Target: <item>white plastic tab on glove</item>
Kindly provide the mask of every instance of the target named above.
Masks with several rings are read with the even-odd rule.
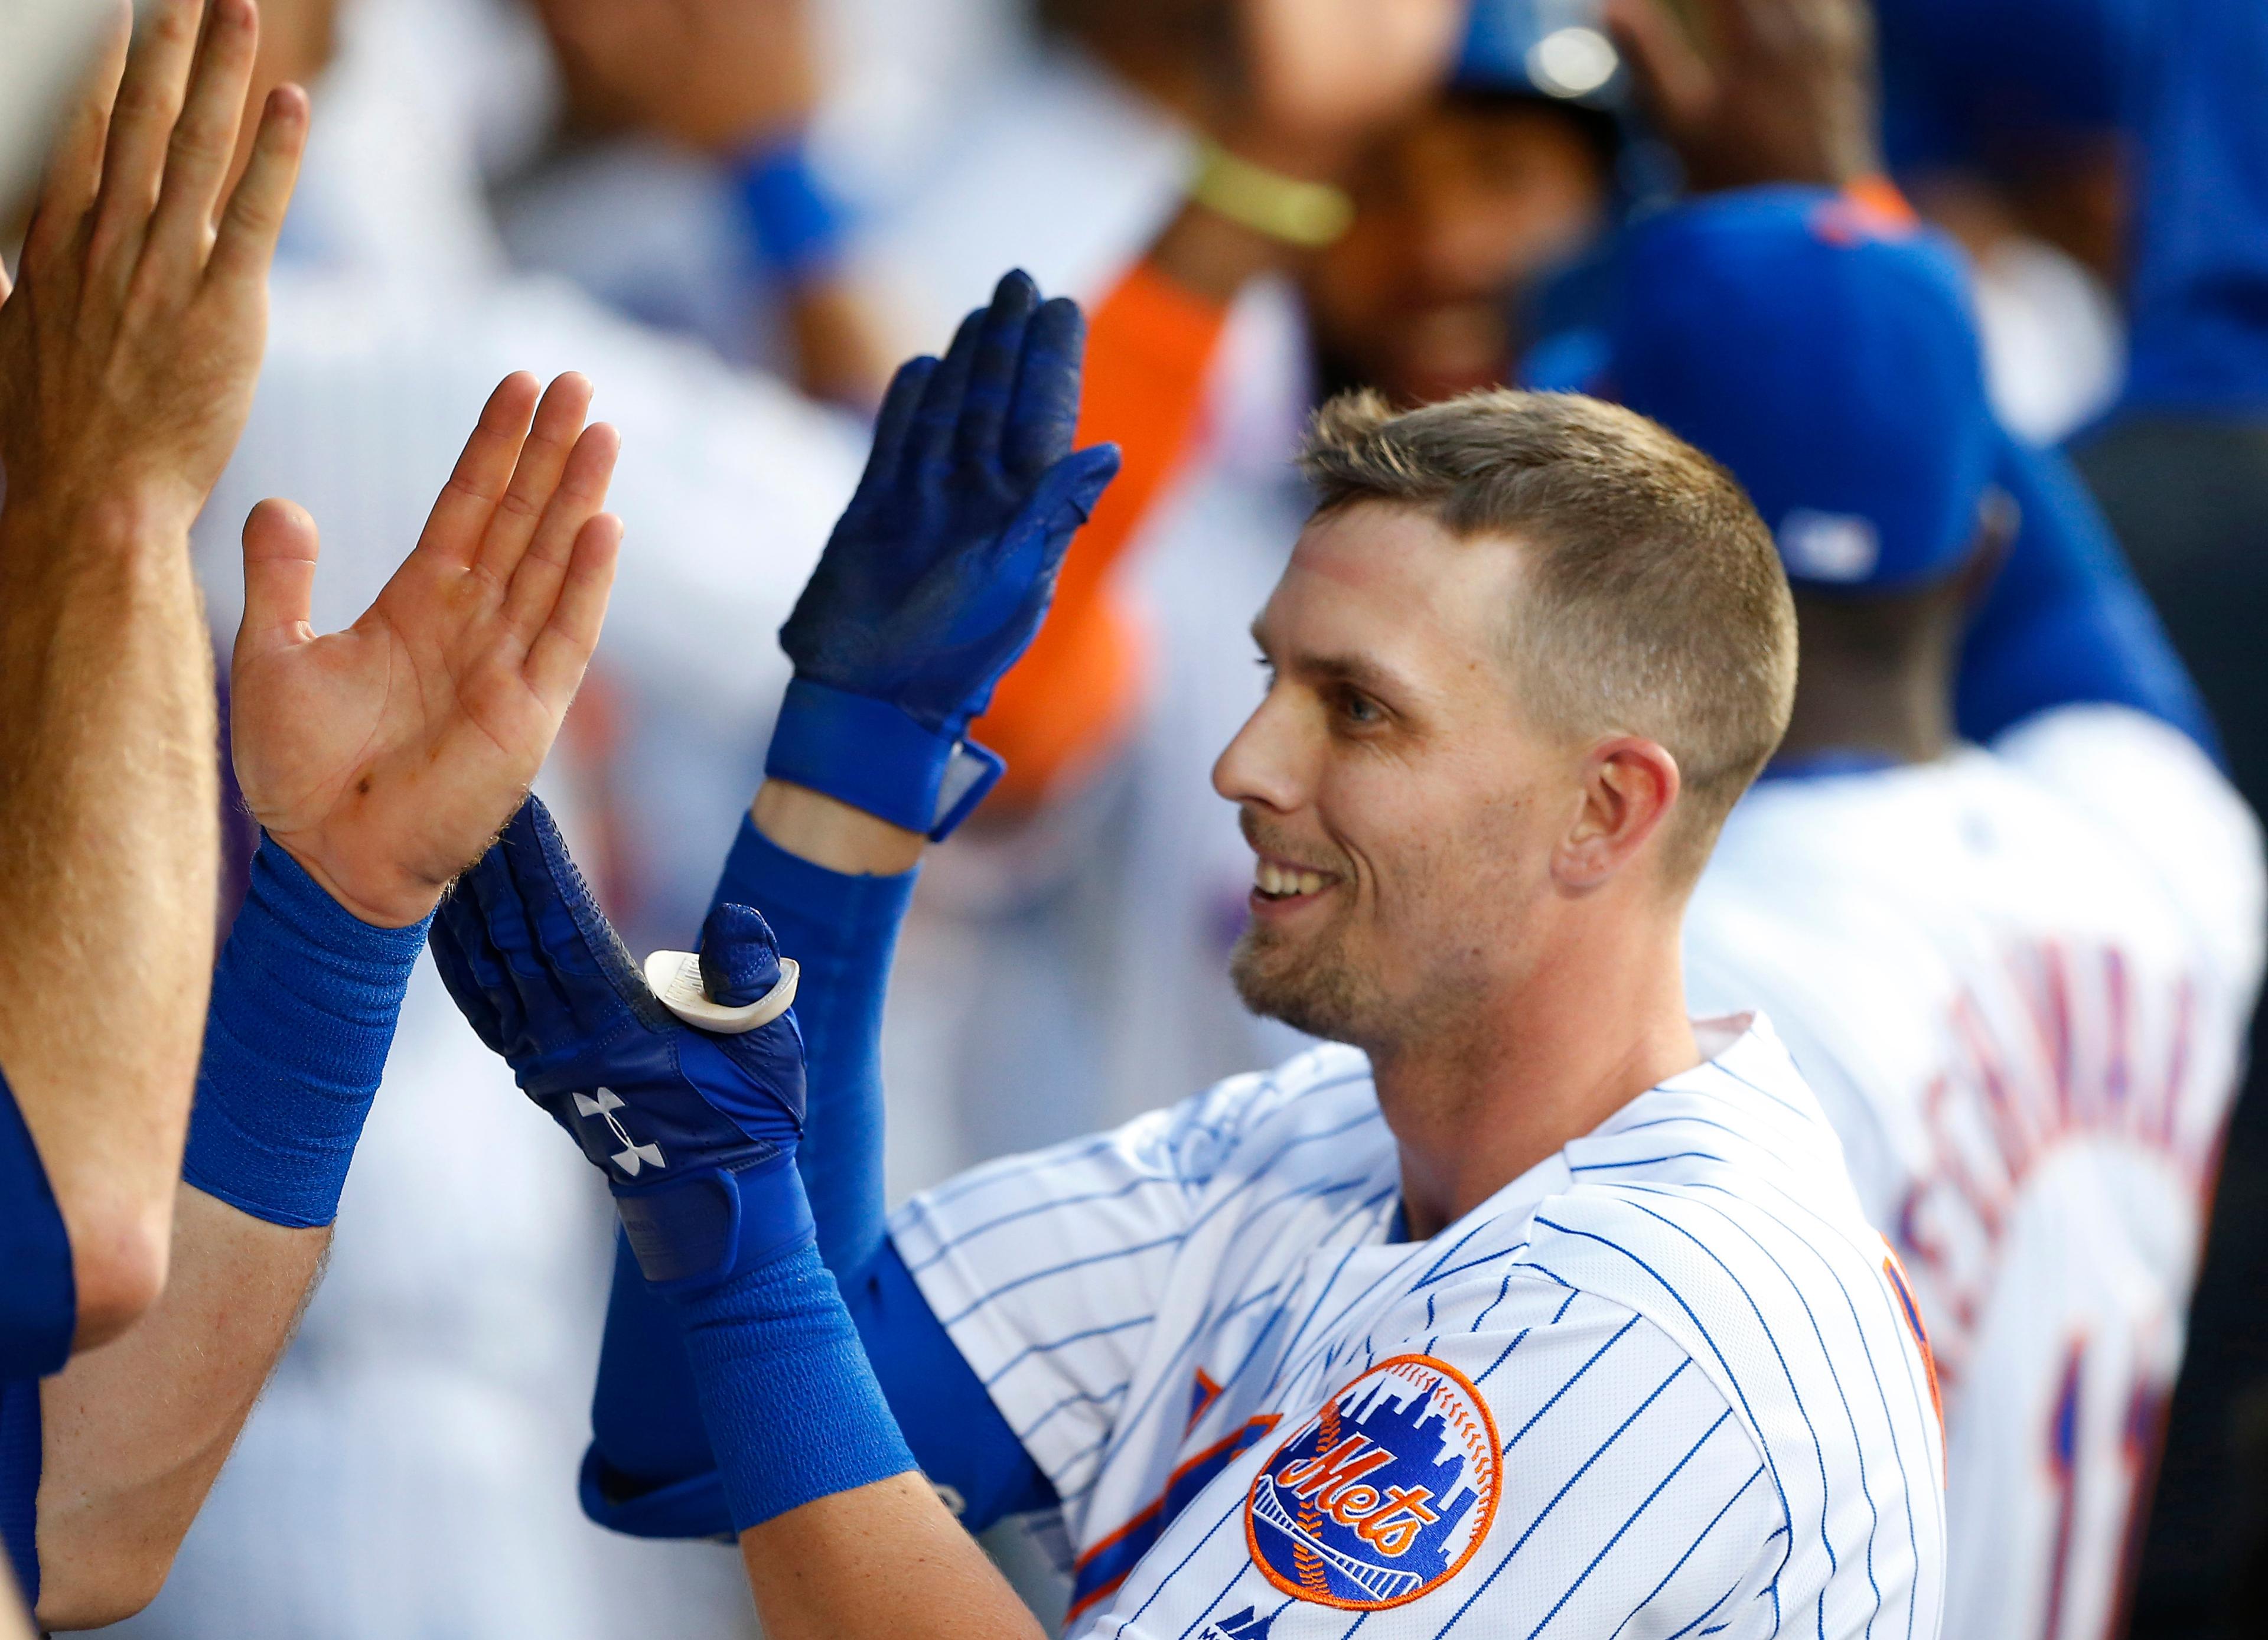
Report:
[[[746,1005],[729,1006],[715,1003],[706,993],[696,953],[663,950],[650,953],[644,966],[644,977],[658,999],[679,1019],[702,1029],[727,1035],[748,1033],[772,1022],[786,1011],[796,997],[800,967],[792,960],[781,958],[781,979],[765,996]]]

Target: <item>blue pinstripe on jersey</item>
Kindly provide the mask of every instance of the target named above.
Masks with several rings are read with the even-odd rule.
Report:
[[[919,1280],[1062,1497],[1072,1541],[1083,1544],[1080,1627],[1148,1640],[1197,1640],[1220,1611],[1270,1610],[1271,1640],[1373,1633],[1401,1640],[1472,1631],[1543,1636],[1621,1634],[1651,1615],[1653,1632],[1697,1636],[1739,1626],[1734,1601],[1777,1631],[1786,1600],[1812,1633],[1859,1636],[1896,1598],[1908,1637],[1926,1636],[1941,1577],[1943,1525],[1935,1480],[1918,1362],[1874,1266],[1880,1259],[1837,1168],[1834,1139],[1774,1041],[1754,1035],[1732,1055],[1653,1092],[1428,1244],[1394,1243],[1399,1163],[1357,1055],[1328,1048],[1130,1128],[1113,1144],[1083,1144],[989,1173],[997,1189],[920,1197],[902,1219],[924,1257]],[[1422,1353],[1452,1363],[1495,1409],[1506,1493],[1476,1563],[1412,1605],[1340,1612],[1270,1589],[1247,1553],[1246,1497],[1280,1438],[1233,1446],[1256,1416],[1298,1420],[1384,1358]]]

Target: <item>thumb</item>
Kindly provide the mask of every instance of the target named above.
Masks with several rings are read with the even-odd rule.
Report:
[[[1033,511],[1059,527],[1074,528],[1090,519],[1101,497],[1119,471],[1123,461],[1118,445],[1108,443],[1079,451],[1056,463],[1042,478],[1034,493]]]
[[[248,516],[243,533],[245,607],[236,645],[238,655],[291,647],[311,639],[312,590],[319,549],[318,531],[310,515],[295,503],[273,498],[261,502]]]
[[[703,985],[711,1001],[727,1007],[742,1007],[762,1000],[779,983],[783,972],[776,937],[762,916],[751,907],[727,903],[713,907],[703,926],[699,953]]]

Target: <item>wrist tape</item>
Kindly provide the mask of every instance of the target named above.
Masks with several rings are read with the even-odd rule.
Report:
[[[828,276],[841,260],[847,225],[846,215],[815,171],[801,133],[751,156],[741,165],[735,180],[744,220],[759,256],[774,275],[792,284]]]
[[[654,1286],[676,1314],[734,1529],[745,1530],[807,1503],[914,1469],[917,1466],[886,1401],[836,1284],[807,1234],[788,1248],[772,1251],[718,1284]],[[750,1194],[803,1196],[792,1166],[747,1180]],[[776,1202],[762,1217],[792,1218],[795,1210]]]
[[[347,912],[277,844],[264,838],[252,864],[249,892],[216,969],[206,1037],[182,1170],[186,1182],[254,1217],[288,1227],[320,1227],[334,1221],[352,1155],[385,1066],[412,968],[425,941],[427,923],[395,930],[372,927]]]

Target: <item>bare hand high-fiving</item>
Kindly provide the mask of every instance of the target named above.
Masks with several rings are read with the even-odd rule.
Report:
[[[264,501],[245,525],[246,607],[232,662],[232,733],[238,776],[248,806],[270,835],[350,912],[374,925],[403,926],[426,916],[453,877],[479,857],[519,805],[552,744],[597,642],[622,537],[621,520],[601,511],[619,443],[612,427],[584,424],[593,389],[581,376],[562,376],[537,404],[534,379],[516,373],[495,390],[412,554],[352,628],[318,637],[308,624],[318,545],[313,520],[290,502]]]
[[[129,62],[123,5],[91,95],[76,103],[58,143],[23,250],[20,286],[0,306],[0,462],[6,468],[10,513],[35,517],[50,540],[100,508],[131,508],[186,530],[226,462],[247,420],[265,335],[268,271],[308,129],[306,94],[289,85],[270,93],[246,171],[222,206],[258,40],[249,0],[213,0],[203,49],[198,49],[202,0],[163,0]]]

